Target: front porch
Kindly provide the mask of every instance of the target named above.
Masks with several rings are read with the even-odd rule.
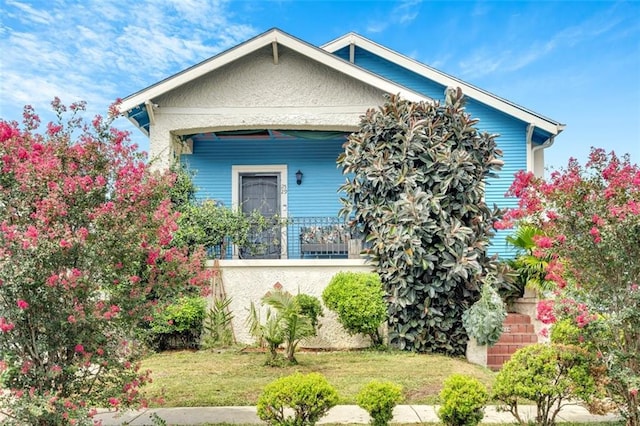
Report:
[[[360,259],[363,245],[361,238],[350,231],[348,224],[342,219],[335,217],[290,217],[282,219],[267,219],[267,224],[257,224],[252,226],[248,243],[239,245],[228,239],[222,244],[215,247],[209,248],[209,257],[219,259],[250,260],[269,259]]]

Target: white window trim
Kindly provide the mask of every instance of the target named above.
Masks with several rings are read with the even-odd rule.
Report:
[[[239,187],[240,175],[244,173],[280,173],[280,209],[279,216],[283,219],[288,218],[288,170],[287,165],[232,165],[232,207],[234,211],[239,211],[240,207],[239,196],[240,198]],[[281,235],[281,259],[287,259],[287,227],[283,224]]]

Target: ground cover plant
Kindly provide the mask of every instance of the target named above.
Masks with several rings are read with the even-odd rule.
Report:
[[[501,152],[497,147],[496,136],[477,131],[476,121],[465,112],[463,95],[459,89],[447,89],[445,103],[414,103],[392,96],[377,110],[370,109],[362,119],[359,130],[350,135],[337,162],[347,176],[343,192],[341,215],[353,223],[354,233],[361,233],[367,241],[367,253],[382,281],[389,313],[389,339],[392,346],[402,349],[464,356],[468,337],[462,323],[462,315],[479,297],[480,286],[491,265],[487,250],[493,231],[493,224],[500,214],[498,210],[489,208],[484,201],[484,185],[487,177],[495,176],[502,166]]]
[[[57,99],[52,103],[59,121],[50,123],[39,133],[39,118],[30,107],[25,107],[23,123],[0,121],[0,411],[6,415],[5,424],[55,425],[91,423],[92,407],[127,407],[144,403],[138,389],[150,379],[147,371],[139,370],[141,327],[154,311],[176,296],[206,282],[202,267],[203,253],[195,249],[191,254],[170,245],[177,217],[167,196],[174,178],[171,173],[153,173],[144,162],[144,158],[128,141],[127,134],[111,127],[116,110],[114,105],[108,118],[97,117],[89,123],[83,119],[84,103],[63,106]]]
[[[264,354],[252,352],[240,353],[236,350],[216,351],[201,350],[169,352],[152,355],[144,360],[143,367],[153,371],[153,381],[141,390],[148,399],[163,398],[167,407],[195,406],[255,405],[260,392],[267,384],[280,377],[297,372],[304,374],[314,372],[322,374],[339,392],[340,404],[356,404],[356,395],[373,378],[382,381],[390,381],[403,387],[404,404],[436,403],[444,380],[453,373],[457,372],[475,377],[488,387],[492,384],[495,373],[462,360],[439,355],[430,355],[393,351],[297,352],[298,365],[289,365],[276,368],[264,366]]]
[[[545,279],[555,283],[556,294],[554,298],[539,305],[538,318],[550,325],[558,321],[568,321],[576,327],[580,344],[587,344],[596,355],[594,367],[605,367],[608,378],[606,388],[610,397],[618,406],[630,425],[640,425],[640,409],[638,393],[640,384],[640,166],[630,163],[629,157],[620,157],[600,149],[592,149],[589,159],[584,166],[572,158],[566,168],[552,172],[548,180],[537,178],[529,173],[518,173],[510,191],[513,196],[519,197],[519,208],[507,212],[499,227],[507,227],[515,224],[535,226],[542,233],[533,239],[536,246],[531,255],[547,260]]]

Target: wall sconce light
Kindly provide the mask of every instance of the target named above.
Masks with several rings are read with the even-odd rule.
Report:
[[[302,181],[303,173],[299,170],[295,173],[296,181],[297,185],[301,185]]]

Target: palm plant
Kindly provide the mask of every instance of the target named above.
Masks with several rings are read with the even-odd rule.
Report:
[[[546,271],[551,258],[549,254],[541,257],[534,254],[536,247],[536,237],[544,236],[543,231],[536,227],[531,225],[521,225],[517,230],[515,234],[506,238],[507,243],[517,250],[517,254],[515,258],[508,261],[509,266],[517,273],[516,282],[524,294],[524,288],[530,288],[537,291],[540,294],[552,290],[554,283],[546,279]]]

